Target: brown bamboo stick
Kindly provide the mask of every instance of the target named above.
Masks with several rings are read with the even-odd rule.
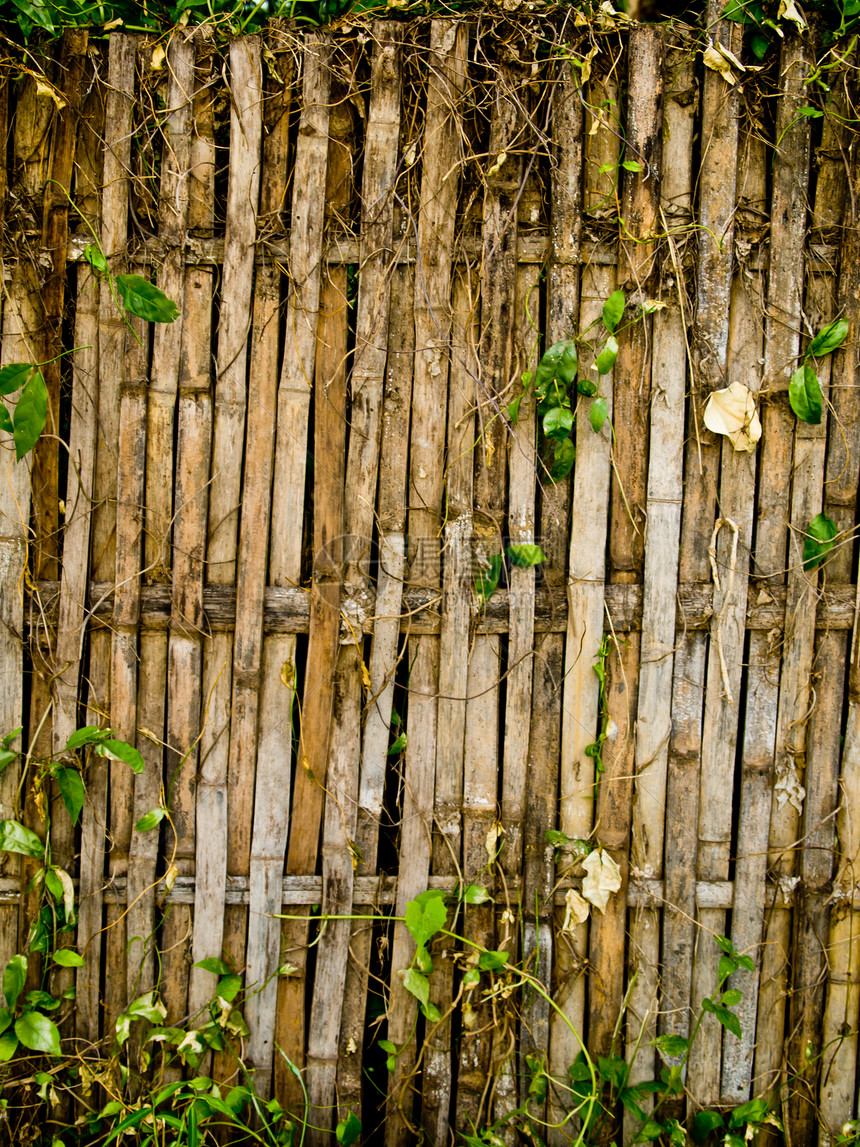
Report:
[[[260,39],[251,35],[231,42],[229,80],[231,121],[225,252],[215,380],[205,579],[214,584],[232,584],[236,579],[238,519],[247,400],[247,344],[252,318],[254,244],[259,193],[262,128],[262,72]],[[197,873],[193,939],[188,935],[190,920],[175,918],[176,943],[191,941],[194,962],[205,956],[221,956],[225,929],[223,891],[232,857],[234,832],[250,832],[250,808],[230,808],[236,815],[228,819],[228,782],[236,765],[234,740],[225,733],[230,721],[232,634],[216,634],[204,651],[203,694],[205,734],[199,747],[205,763],[201,780],[206,786],[206,811],[210,814],[205,835],[194,833],[195,768],[181,772],[176,796],[178,813],[185,823],[182,841],[177,840],[177,855],[189,868],[193,862]],[[194,989],[186,988],[198,1008],[209,981],[195,968]],[[244,942],[240,951],[229,953],[238,968],[244,957]]]
[[[328,66],[330,50],[328,39],[314,34],[306,36],[303,52],[303,102],[294,171],[289,290],[284,357],[278,392],[278,422],[271,524],[270,579],[274,585],[296,585],[301,579],[301,546],[310,392],[314,376],[318,314],[320,305],[322,240],[326,191],[331,73]],[[307,926],[301,922],[286,922],[281,938],[285,956],[301,973],[281,980],[278,990],[276,1041],[300,1068],[304,1033],[304,972]],[[275,1087],[277,1096],[284,1105],[302,1104],[301,1088],[281,1055],[275,1062]],[[272,648],[273,662],[292,666],[296,642],[289,639]],[[285,820],[279,828],[286,837],[288,825]]]
[[[410,448],[409,494],[410,580],[439,591],[439,560],[449,354],[447,345],[450,333],[452,256],[459,181],[460,137],[460,101],[465,83],[466,29],[449,20],[435,20],[431,23],[429,69],[417,238],[421,261],[414,292],[415,348]],[[408,734],[402,813],[401,855],[411,858],[398,881],[397,915],[403,916],[407,902],[426,888],[430,870],[436,758],[439,639],[421,637],[409,642],[408,656],[411,667],[407,721]],[[404,1147],[409,1141],[412,1103],[409,1081],[416,1055],[413,1028],[417,1009],[414,998],[407,993],[396,973],[410,964],[415,944],[403,924],[396,924],[392,944],[392,976],[388,1015],[388,1037],[400,1050],[389,1083],[389,1095],[395,1102],[385,1129],[386,1147]]]
[[[809,145],[809,120],[793,123],[805,92],[809,46],[799,37],[789,37],[780,54],[781,97],[777,108],[776,129],[780,145],[774,156],[771,239],[765,343],[764,384],[775,393],[764,411],[755,560],[769,584],[787,580],[786,635],[778,701],[773,763],[774,798],[771,810],[769,864],[780,877],[792,874],[795,856],[789,849],[797,837],[798,812],[779,790],[797,779],[794,752],[805,751],[809,686],[808,675],[812,646],[806,608],[797,608],[813,588],[797,556],[802,550],[802,534],[810,520],[811,486],[817,485],[820,506],[821,476],[804,464],[806,440],[795,439],[795,419],[787,403],[786,389],[799,353],[803,287],[803,249],[806,224]],[[767,922],[757,1013],[755,1068],[758,1089],[776,1084],[782,1065],[786,974],[791,922],[788,908],[775,906]],[[751,668],[763,659],[763,643],[753,642],[750,651]],[[785,525],[789,520],[793,528],[790,546]],[[799,464],[802,472],[792,481]],[[786,556],[790,569],[785,579]]]
[[[234,670],[234,734],[248,765],[249,754],[256,754],[254,816],[248,865],[250,897],[245,983],[252,989],[244,1011],[251,1031],[246,1050],[260,1095],[270,1094],[277,990],[276,974],[280,955],[280,923],[271,916],[279,910],[270,885],[280,876],[285,849],[291,761],[291,712],[280,709],[286,686],[281,674],[283,664],[273,664],[267,654],[263,632],[263,602],[266,583],[277,414],[279,269],[273,262],[256,269],[246,448],[244,510],[241,522],[236,600],[242,602],[242,613],[237,618]],[[293,57],[280,51],[276,57],[282,83],[271,74],[267,77],[264,110],[263,166],[260,193],[260,217],[262,225],[278,231],[287,175],[289,115],[292,99]],[[277,31],[270,38],[270,49],[282,47]],[[231,913],[241,927],[245,915]],[[291,706],[292,691],[286,694]]]
[[[555,827],[559,763],[564,636],[555,634],[535,638],[529,756],[531,772],[524,844],[524,960],[533,960],[534,973],[549,987],[553,964],[552,891],[555,875],[554,850],[547,845],[545,833]],[[551,260],[548,270],[547,345],[570,336],[577,330],[579,303],[579,260],[582,224],[583,110],[578,86],[571,67],[563,67],[553,96],[552,135],[554,148],[551,190]],[[547,558],[544,577],[554,601],[563,602],[569,544],[567,531],[571,494],[570,476],[551,483],[542,464],[538,467],[540,543]],[[549,1006],[536,992],[527,1003],[520,1038],[522,1051],[546,1056],[549,1045]],[[545,1118],[545,1104],[531,1106],[536,1118]]]
[[[698,216],[701,227],[697,252],[696,321],[692,341],[693,388],[688,415],[688,441],[685,463],[680,575],[708,583],[712,576],[708,551],[716,515],[716,495],[720,464],[721,442],[703,427],[702,412],[709,393],[728,384],[726,373],[734,247],[738,134],[737,94],[720,75],[709,71],[702,82],[702,152]],[[684,682],[676,671],[673,686],[692,722],[679,732],[678,779],[692,788],[696,769],[699,793],[696,811],[699,822],[696,845],[689,841],[683,857],[707,873],[712,860],[705,843],[715,814],[714,793],[720,791],[719,801],[725,801],[725,788],[714,788],[700,758],[705,746],[701,712],[697,713],[687,682],[706,683],[707,634],[686,636],[679,669],[688,675]],[[687,1076],[697,1081],[693,1093],[698,1102],[718,1098],[721,1030],[712,1016],[707,1016],[694,1045]],[[706,931],[696,931],[689,1005],[696,1009],[699,1000],[713,990],[719,952]],[[721,19],[722,5],[709,3],[706,17],[716,40],[738,55],[743,39],[737,25]],[[700,922],[716,930],[724,931],[724,920],[718,916],[709,922],[700,915]],[[725,815],[716,833],[725,831]]]
[[[595,435],[588,417],[590,400],[581,402],[576,427],[577,471],[574,476],[570,527],[567,590],[568,619],[562,692],[559,830],[573,837],[589,837],[594,813],[594,763],[584,750],[596,740],[599,722],[599,684],[594,669],[603,635],[605,560],[611,466],[611,442],[608,425]],[[618,96],[617,77],[602,70],[602,60],[593,71],[585,99],[585,210],[599,218],[614,187],[614,177],[600,170],[608,164],[613,171],[618,160],[618,137],[594,112]],[[574,933],[555,934],[554,998],[580,1034],[585,1028],[585,987],[582,971],[587,942],[587,925],[578,925]],[[582,270],[579,323],[582,330],[598,319],[605,301],[615,286],[615,268],[594,266]],[[562,1077],[580,1050],[578,1040],[556,1014],[550,1017],[549,1067],[551,1074]],[[562,1092],[551,1094],[547,1117],[551,1125],[561,1125],[565,1119],[567,1096]],[[548,1132],[551,1147],[558,1147],[569,1139],[567,1125]],[[608,421],[612,418],[611,378],[606,377],[601,385],[608,404]],[[598,960],[599,942],[590,958]]]
[[[346,616],[361,606],[372,535],[382,424],[382,395],[385,367],[393,243],[393,193],[397,170],[400,111],[399,29],[397,24],[379,22],[374,25],[374,48],[362,187],[361,268],[358,292],[354,359],[351,374],[350,441],[346,472],[343,525],[348,551],[340,556],[346,565],[344,587]],[[329,760],[322,847],[323,913],[348,916],[352,911],[360,753],[363,655],[360,624],[346,637],[338,658],[332,738]],[[335,1090],[351,925],[345,921],[330,921],[319,944],[309,1031],[307,1084],[311,1105],[319,1111],[311,1142],[327,1141],[337,1118]]]

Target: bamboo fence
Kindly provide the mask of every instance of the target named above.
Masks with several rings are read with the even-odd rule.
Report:
[[[623,23],[375,21],[333,35],[282,27],[225,44],[210,30],[178,30],[161,42],[117,31],[96,41],[69,31],[44,63],[46,83],[7,60],[0,95],[4,137],[2,363],[48,360],[49,425],[30,462],[5,462],[0,492],[0,734],[21,725],[31,755],[59,754],[78,724],[104,724],[140,749],[147,767],[135,778],[121,762],[93,761],[77,835],[53,793],[52,855],[79,879],[77,1002],[63,1034],[98,1043],[132,996],[158,987],[174,1022],[205,1008],[216,982],[198,961],[220,956],[245,973],[246,1059],[261,1092],[298,1111],[308,1088],[312,1143],[327,1142],[347,1109],[361,1117],[367,1142],[444,1144],[522,1103],[527,1053],[563,1080],[580,1044],[541,996],[503,995],[452,1013],[465,965],[449,940],[434,943],[431,997],[443,1020],[426,1022],[398,975],[415,952],[403,910],[424,889],[485,885],[492,899],[459,906],[455,929],[474,944],[506,950],[546,984],[594,1056],[638,1045],[633,1081],[654,1078],[657,1034],[685,1034],[719,974],[715,932],[755,957],[755,971],[738,971],[740,1040],[706,1017],[675,1113],[777,1093],[794,1143],[829,1143],[856,1113],[860,964],[854,864],[860,847],[860,670],[855,532],[860,452],[860,163],[850,82],[841,80],[823,117],[808,116],[811,40],[789,34],[763,70],[727,79],[706,67],[690,30]],[[581,400],[573,474],[553,484],[535,402],[526,395],[514,425],[506,409],[548,344],[589,329],[617,286],[648,315],[622,325],[614,373],[601,384],[611,419],[595,434]],[[181,308],[175,324],[138,324],[139,347],[83,255],[93,228],[113,270],[149,275]],[[622,886],[586,923],[565,926],[565,895],[581,878],[545,835],[552,830],[600,844],[620,866]],[[812,332],[838,316],[849,320],[850,338],[821,368],[828,403],[820,426],[796,421],[787,385]],[[707,394],[739,380],[758,397],[764,434],[755,452],[740,453],[701,421]],[[26,943],[29,864],[5,852],[0,855],[0,960]],[[481,562],[510,544],[534,543],[547,555],[538,569],[511,568],[481,609],[472,582]],[[530,1108],[552,1147],[575,1138],[569,1091],[557,1086]],[[11,767],[0,776],[2,812],[45,831],[25,776]],[[838,524],[838,542],[822,571],[803,569],[804,531],[822,510]],[[743,40],[714,4],[712,34],[739,57]],[[170,814],[154,832],[133,827],[164,800]],[[380,1037],[399,1051],[389,1074]],[[604,729],[603,773],[591,749]]]

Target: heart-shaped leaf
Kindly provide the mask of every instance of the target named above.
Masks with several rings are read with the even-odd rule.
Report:
[[[822,394],[819,381],[813,369],[808,363],[804,363],[793,375],[789,385],[789,401],[792,409],[798,418],[807,423],[814,424],[820,424],[822,415]]]
[[[165,295],[161,290],[148,280],[138,275],[119,275],[115,281],[125,307],[131,314],[150,322],[171,323],[178,317],[179,312],[176,304]]]
[[[41,373],[37,371],[31,377],[24,387],[17,402],[13,417],[13,431],[17,460],[19,460],[35,446],[45,426],[47,414],[47,390]]]
[[[816,334],[807,350],[807,356],[819,358],[829,355],[843,343],[849,332],[849,323],[842,318],[833,322]]]
[[[835,539],[838,533],[838,527],[826,514],[820,513],[813,518],[807,528],[803,553],[803,568],[808,571],[817,568],[823,561],[827,554],[833,547]]]
[[[21,1044],[31,1050],[54,1056],[60,1056],[61,1052],[59,1031],[55,1023],[46,1016],[36,1010],[26,1013],[16,1021],[14,1031]]]

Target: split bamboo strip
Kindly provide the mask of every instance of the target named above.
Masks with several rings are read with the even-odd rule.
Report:
[[[261,46],[258,37],[249,36],[231,42],[229,79],[231,139],[224,264],[218,332],[209,490],[206,581],[216,584],[232,584],[236,579],[238,522],[247,400],[247,345],[252,319],[254,252],[259,195],[262,128],[262,81]],[[190,760],[180,776],[176,812],[186,820],[184,837],[177,841],[177,859],[196,869],[193,939],[189,914],[166,920],[165,938],[179,960],[190,942],[194,963],[207,956],[220,956],[227,941],[223,891],[234,848],[250,830],[250,808],[232,800],[242,762],[236,759],[237,748],[231,727],[231,705],[233,642],[231,634],[213,634],[203,654],[204,733],[200,745],[208,831],[195,833],[196,770]],[[198,968],[189,984],[187,966],[180,972],[179,989],[199,1009],[211,979]],[[236,968],[244,961],[244,933],[239,943],[231,943],[228,954]],[[227,819],[230,807],[236,810],[235,819]]]
[[[710,726],[716,738],[732,737],[734,766],[742,701],[742,674],[746,653],[745,617],[749,595],[749,566],[754,524],[757,453],[738,453],[726,442],[722,460],[720,512],[725,522],[718,535],[714,558],[721,583],[717,659],[722,653],[737,714],[732,714],[718,662],[711,670],[711,695],[708,704],[717,714]],[[754,954],[761,937],[770,795],[770,769],[760,767],[772,755],[766,746],[766,724],[760,717],[744,728],[739,788],[736,865],[731,937],[738,951]],[[766,283],[764,276],[741,268],[736,276],[732,291],[727,371],[729,380],[742,382],[755,393],[761,388],[759,365],[763,351],[763,306]],[[738,170],[736,234],[740,245],[756,243],[766,205],[766,153],[763,139],[751,124],[741,135]],[[743,1103],[749,1096],[755,1026],[757,972],[738,971],[731,984],[744,993],[737,1010],[743,1036],[724,1041],[720,1095]],[[765,743],[757,741],[763,731]]]
[[[823,1018],[820,1102],[822,1121],[819,1142],[839,1133],[847,1115],[853,1114],[857,1052],[857,1030],[860,1011],[860,950],[857,913],[850,907],[850,898],[857,879],[858,833],[860,742],[858,720],[858,637],[855,625],[847,660],[833,635],[827,640],[831,648],[819,651],[819,662],[826,672],[831,657],[849,663],[848,699],[841,767],[839,811],[836,820],[838,846],[828,949],[829,977]],[[847,218],[837,299],[841,312],[850,325],[849,344],[835,355],[830,374],[830,400],[832,404],[825,490],[825,511],[841,532],[853,529],[856,510],[855,461],[860,453],[860,402],[856,382],[860,339],[860,280],[857,270],[860,259],[860,235],[857,228],[857,194],[860,187],[860,162],[855,148],[849,172],[851,213]],[[845,577],[852,550],[846,545],[828,562],[827,577]],[[837,189],[831,189],[840,207]],[[816,194],[816,215],[820,218]]]
[[[410,438],[408,531],[413,540],[408,557],[410,580],[439,592],[439,560],[451,316],[451,283],[460,154],[460,98],[464,87],[467,28],[453,21],[435,19],[431,24],[420,200],[416,238],[419,256],[414,293],[415,349]],[[405,759],[400,856],[410,858],[398,881],[397,915],[403,916],[407,902],[425,890],[430,872],[436,757],[439,638],[419,637],[409,641],[408,739]],[[394,927],[391,962],[392,974],[388,1013],[388,1037],[400,1050],[389,1083],[389,1095],[394,1101],[385,1127],[385,1147],[404,1147],[409,1141],[412,1109],[409,1078],[417,1059],[413,1031],[416,1010],[415,1001],[404,988],[396,972],[409,966],[415,946],[402,923]]]
[[[313,383],[320,293],[330,109],[329,39],[313,34],[306,36],[302,52],[303,94],[293,180],[290,273],[284,354],[277,399],[278,419],[272,511],[269,581],[275,585],[297,585],[301,579],[301,549],[310,395]],[[307,924],[291,921],[284,926],[282,941],[283,956],[298,969],[299,974],[282,979],[279,985],[275,1037],[285,1054],[300,1064],[297,1051],[303,1048]],[[287,687],[295,690],[295,639],[269,639],[265,642],[264,657],[270,666],[285,665]],[[275,1091],[283,1105],[302,1104],[301,1088],[281,1055],[275,1062]],[[277,829],[285,840],[289,823],[283,812]],[[292,695],[281,703],[283,712],[292,712]],[[277,900],[275,879],[272,888],[273,899]],[[277,747],[287,751],[283,741]]]
[[[682,492],[684,440],[684,400],[687,372],[687,298],[678,241],[668,236],[669,250],[661,268],[660,297],[668,306],[655,314],[652,377],[651,434],[644,595],[649,593],[652,538],[665,538],[666,549],[678,550],[678,557],[669,558],[672,575],[663,581],[664,591],[671,589],[673,604],[663,603],[664,622],[673,621],[661,634],[663,665],[659,661],[648,672],[667,679],[659,684],[668,698],[666,741],[665,821],[663,870],[666,889],[661,958],[663,964],[660,1033],[689,1034],[689,998],[694,936],[696,831],[689,821],[698,801],[698,761],[685,759],[673,731],[682,698],[672,694],[674,671],[669,665],[670,651],[674,649],[681,512],[681,502],[674,506],[671,494]],[[687,94],[694,85],[694,76],[689,57],[681,50],[667,53],[664,63],[664,139],[661,169],[661,226],[682,227],[692,216],[692,141],[695,128],[696,101],[687,102]],[[689,720],[699,736],[697,711],[700,697],[693,693],[693,715],[686,712],[676,726],[683,730]],[[664,499],[653,518],[650,506],[652,488],[656,497]],[[676,466],[669,484],[661,469]],[[669,519],[661,531],[660,518]],[[643,664],[645,654],[643,611]]]
[[[771,214],[771,249],[765,334],[764,384],[774,392],[764,411],[755,557],[757,568],[771,585],[785,580],[786,557],[788,564],[785,640],[783,644],[773,762],[773,789],[768,860],[779,881],[793,872],[800,796],[796,757],[805,751],[813,634],[808,623],[817,575],[808,576],[799,560],[803,548],[802,537],[810,518],[811,487],[817,485],[817,502],[820,507],[822,474],[811,473],[805,461],[807,439],[795,438],[795,419],[787,403],[787,387],[799,354],[803,293],[803,248],[806,226],[810,122],[796,113],[805,97],[809,47],[797,37],[790,37],[780,52],[780,96],[775,127],[779,144],[774,156]],[[776,903],[766,923],[757,1017],[755,1071],[757,1089],[769,1088],[779,1080],[783,1061],[783,1034],[791,922],[789,909]],[[757,642],[750,651],[750,677],[764,652]],[[785,522],[792,524],[789,545]]]
[[[827,971],[831,885],[835,865],[841,721],[845,689],[845,668],[850,656],[846,634],[816,634],[806,623],[805,669],[808,676],[808,727],[806,732],[804,784],[806,791],[798,837],[805,843],[799,855],[800,896],[793,915],[793,991],[791,999],[791,1037],[787,1052],[794,1082],[788,1108],[792,1134],[813,1142],[817,1127],[817,1100],[821,1078],[822,1057],[808,1053],[821,1047]],[[852,532],[855,520],[860,439],[856,400],[847,411],[843,402],[833,408],[848,421],[828,419],[819,426],[798,426],[798,439],[803,434],[807,451],[806,506],[797,508],[810,516],[793,524],[802,532],[817,512],[833,510],[837,529]],[[821,235],[842,224],[848,190],[842,153],[845,142],[841,122],[834,118],[825,125],[812,217],[813,234]],[[821,330],[837,317],[839,299],[836,275],[808,273],[805,314],[813,332]],[[814,574],[809,578],[820,599],[830,579],[851,580],[851,548],[841,545],[828,563],[819,588]],[[814,364],[825,396],[831,397],[833,357],[829,356]],[[851,247],[847,243],[839,276],[846,285],[856,279],[858,267],[850,262]],[[809,609],[811,602],[807,596],[797,610]],[[821,435],[826,427],[827,442]],[[802,472],[793,481],[803,480]]]
[[[276,973],[280,963],[280,922],[272,917],[281,909],[271,887],[281,879],[286,845],[292,759],[291,724],[293,690],[283,664],[272,663],[263,633],[263,606],[269,548],[274,451],[277,429],[278,329],[281,271],[274,260],[256,268],[251,343],[245,472],[236,597],[244,604],[236,623],[233,692],[233,735],[244,749],[239,755],[249,762],[256,753],[252,827],[248,865],[250,898],[245,973],[248,990],[245,1014],[251,1034],[247,1042],[248,1059],[255,1069],[255,1084],[263,1095],[271,1092],[277,986]],[[263,109],[264,133],[260,197],[260,225],[280,230],[280,212],[286,188],[290,115],[293,83],[293,57],[279,51],[277,78],[270,64]],[[281,47],[278,35],[270,37],[270,50]]]
[[[605,563],[611,466],[611,442],[608,422],[612,419],[611,378],[602,383],[608,409],[607,426],[595,435],[588,417],[590,402],[581,401],[576,427],[577,460],[573,486],[567,588],[568,623],[565,645],[561,725],[559,830],[574,838],[589,837],[594,813],[594,766],[584,749],[596,740],[599,720],[599,683],[594,670],[603,635]],[[586,94],[585,210],[599,220],[613,183],[600,168],[618,163],[618,139],[594,111],[618,96],[617,77],[594,72]],[[582,975],[587,946],[587,924],[555,935],[554,999],[580,1034],[585,1028],[585,983]],[[582,270],[579,329],[599,319],[605,301],[615,286],[615,268],[593,266]],[[579,1053],[579,1042],[556,1014],[550,1017],[549,1066],[551,1074],[562,1078]],[[547,1115],[551,1125],[561,1124],[565,1118],[564,1093],[552,1093]],[[596,982],[608,982],[608,967],[601,959],[600,939],[591,948]],[[570,1139],[566,1128],[548,1132],[550,1147],[558,1147]],[[601,787],[615,783],[608,774]]]
[[[553,968],[552,891],[555,873],[552,850],[544,835],[555,827],[560,747],[558,734],[561,718],[561,689],[565,640],[559,633],[536,638],[533,670],[529,757],[531,775],[524,839],[524,960],[533,960],[533,972],[548,988]],[[582,99],[571,69],[562,68],[553,94],[552,133],[554,147],[550,205],[551,259],[548,271],[547,346],[576,332],[579,304],[579,260],[582,223]],[[555,602],[563,603],[566,575],[571,487],[570,477],[550,482],[544,460],[538,464],[540,543],[547,558],[544,577]],[[549,1041],[549,1005],[537,992],[526,1001],[520,1038],[522,1051],[545,1056]],[[546,1106],[531,1104],[536,1119],[545,1118]]]
[[[701,416],[709,393],[727,385],[726,371],[734,249],[738,137],[738,95],[716,72],[704,76],[702,94],[702,151],[698,208],[699,235],[696,286],[696,322],[692,340],[693,384],[688,416],[688,441],[685,464],[680,576],[704,583],[712,581],[709,548],[713,531],[720,466],[721,441],[705,429]],[[724,745],[707,745],[701,713],[696,715],[688,681],[707,683],[706,661],[709,638],[705,633],[685,636],[679,668],[687,674],[683,682],[676,672],[673,687],[690,705],[691,726],[678,734],[687,785],[699,784],[696,848],[691,841],[683,859],[694,862],[698,871],[708,873],[714,864],[722,871],[723,849],[710,847],[711,835],[721,841],[729,822],[725,803],[731,790],[731,770],[727,792],[724,766],[716,781],[703,765],[703,755],[712,749],[717,754],[724,751]],[[706,1016],[691,1053],[687,1076],[697,1081],[693,1097],[699,1102],[712,1102],[719,1098],[719,1052],[722,1030],[713,1016]],[[700,917],[695,940],[689,1004],[695,1010],[700,999],[713,991],[719,952],[706,929],[725,930],[724,916]],[[714,39],[736,54],[742,50],[742,36],[737,24],[721,19],[722,5],[710,2],[706,10],[709,27],[714,27]],[[701,707],[705,691],[697,699]]]
[[[478,434],[474,452],[473,523],[481,561],[503,553],[506,530],[507,461],[509,426],[503,410],[507,395],[514,395],[514,344],[518,314],[525,301],[518,295],[517,256],[518,214],[522,163],[515,153],[523,130],[516,72],[507,65],[499,68],[490,121],[489,153],[500,158],[485,176],[482,229],[484,247],[481,267],[480,336],[478,347],[477,412]],[[455,774],[452,761],[437,757],[436,808],[436,872],[452,871],[460,854],[462,833],[462,877],[467,886],[476,881],[490,859],[486,845],[497,814],[499,788],[504,802],[505,784],[504,763],[501,787],[498,782],[498,731],[491,737],[481,722],[497,724],[501,700],[502,651],[498,637],[478,634],[473,640],[469,669],[468,696],[477,698],[466,707],[466,754]],[[488,1075],[497,1086],[491,1005],[480,1005],[480,997],[471,999],[460,1046],[458,1081],[457,1128],[462,1134],[492,1120]],[[495,950],[495,910],[493,902],[465,905],[462,928],[466,940]],[[511,842],[502,834],[498,840],[500,858],[511,848],[514,859],[499,860],[503,871],[519,871],[523,837],[518,824]],[[512,737],[507,767],[515,774],[522,767],[522,740],[515,746]],[[521,603],[518,653],[530,635]],[[518,783],[515,775],[508,782],[508,798],[516,799]],[[483,735],[471,741],[473,721]],[[493,890],[489,871],[483,881]],[[521,498],[518,516],[526,519]],[[503,752],[508,753],[507,733]]]
[[[644,314],[619,333],[619,350],[613,378],[613,473],[609,544],[609,572],[612,583],[644,582],[641,639],[632,634],[621,658],[622,678],[638,682],[635,748],[633,742],[632,703],[614,750],[623,759],[633,749],[635,779],[630,860],[647,877],[662,875],[674,630],[674,605],[677,568],[674,552],[681,522],[671,498],[681,478],[678,453],[684,433],[671,413],[661,425],[663,409],[652,407],[650,345],[653,336],[655,362],[668,368],[658,376],[657,385],[674,388],[670,404],[686,381],[683,360],[666,363],[659,358],[667,350]],[[656,282],[654,235],[660,230],[660,179],[662,170],[663,46],[656,28],[639,28],[631,35],[628,58],[628,93],[627,149],[642,169],[625,173],[622,188],[623,239],[619,257],[618,276],[626,295],[633,291],[647,298]],[[639,975],[630,995],[629,1048],[643,1026],[651,1039],[656,1033],[656,1017],[650,1013],[656,993],[660,946],[660,921],[657,912],[637,913],[630,929],[629,975]],[[634,1083],[653,1077],[654,1055],[641,1046],[627,1077]],[[648,470],[649,445],[655,446],[651,475]],[[649,408],[653,411],[650,441],[648,431]],[[647,505],[647,546],[643,504]]]

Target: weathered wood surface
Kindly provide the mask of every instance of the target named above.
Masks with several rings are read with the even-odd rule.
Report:
[[[287,21],[222,46],[186,28],[158,56],[147,38],[115,31],[105,43],[70,34],[56,48],[62,109],[27,80],[0,86],[0,117],[10,143],[4,209],[3,365],[74,349],[69,367],[46,363],[51,431],[30,460],[15,465],[4,434],[0,514],[0,736],[21,724],[32,761],[0,774],[1,814],[44,832],[33,776],[41,753],[59,754],[78,723],[108,724],[145,757],[138,778],[120,761],[92,760],[79,835],[52,794],[52,856],[79,880],[76,1036],[97,1042],[133,995],[158,988],[173,1022],[207,1007],[218,980],[195,961],[222,958],[246,977],[244,1058],[259,1090],[301,1116],[308,1091],[308,1143],[328,1143],[348,1111],[361,1117],[366,1142],[443,1144],[494,1122],[506,1146],[519,1134],[504,1119],[523,1104],[551,1147],[576,1138],[566,1075],[584,1036],[592,1054],[627,1056],[634,1085],[661,1068],[653,1037],[685,1034],[720,973],[716,932],[755,957],[755,971],[737,973],[739,1041],[707,1016],[686,1067],[686,1096],[660,1106],[665,1117],[690,1118],[698,1104],[741,1102],[790,1076],[794,1092],[781,1109],[796,1143],[827,1142],[856,1111],[860,899],[856,888],[860,705],[855,537],[858,463],[857,149],[848,87],[832,96],[839,116],[808,117],[810,42],[787,32],[766,106],[750,98],[771,73],[739,73],[737,85],[703,67],[684,32],[631,24],[614,43],[571,25],[564,53],[527,62],[456,19],[367,21],[367,39],[295,30]],[[606,340],[602,305],[617,286],[626,294],[614,371],[599,378],[608,418],[597,434],[589,423],[595,397],[576,395],[575,467],[557,483],[548,474],[553,448],[528,385],[515,418],[508,408],[549,344],[578,335],[582,379]],[[71,190],[116,273],[135,269],[178,302],[174,324],[127,324],[83,255],[91,238],[52,179]],[[828,402],[820,425],[796,421],[786,388],[814,332],[843,316],[850,326],[844,347],[816,364]],[[446,892],[450,935],[434,939],[426,1007],[404,985],[416,948],[403,914],[427,888]],[[754,394],[765,430],[756,451],[742,453],[702,423],[709,394],[740,381]],[[620,888],[584,922],[570,915],[584,878],[562,837],[588,841],[619,865]],[[0,957],[24,943],[32,863],[0,853]],[[496,972],[465,982],[470,946],[502,950],[544,984],[578,1036],[537,992],[508,988]],[[535,571],[504,561],[498,590],[479,604],[473,578],[490,557],[533,542],[546,556]],[[802,565],[807,524],[824,511],[839,530],[822,572]],[[713,0],[708,35],[739,55],[742,31]],[[157,90],[165,105],[143,164],[139,131]],[[604,1122],[606,1140],[635,1132],[637,1119],[616,1111]],[[527,1080],[541,1062],[555,1078],[544,1098]],[[133,827],[157,807],[169,814],[153,832]],[[225,1054],[207,1062],[225,1082],[235,1067]],[[389,1073],[376,1040],[396,1046]]]

